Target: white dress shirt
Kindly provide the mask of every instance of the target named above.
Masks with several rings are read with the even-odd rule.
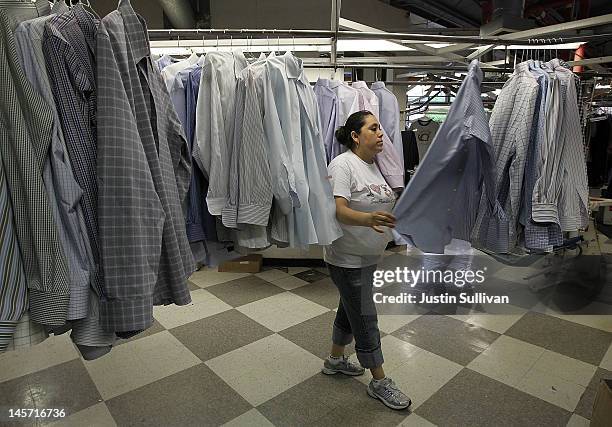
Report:
[[[205,57],[203,66],[196,110],[196,129],[195,136],[202,160],[204,171],[208,178],[209,184],[208,193],[206,197],[209,211],[212,215],[220,216],[228,198],[228,193],[231,153],[229,149],[234,133],[236,81],[241,71],[247,66],[247,62],[243,54],[239,52],[210,52]]]

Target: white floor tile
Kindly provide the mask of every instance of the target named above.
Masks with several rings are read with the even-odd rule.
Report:
[[[587,419],[581,416],[576,414],[572,414],[572,416],[569,421],[567,425],[567,427],[589,427],[591,422]]]
[[[215,269],[204,268],[193,273],[189,280],[198,286],[203,288],[249,276],[252,274],[248,273],[239,273],[219,272]]]
[[[389,335],[384,337],[381,341],[385,362],[383,366],[387,376],[392,378],[401,390],[411,398],[413,410],[422,404],[458,373],[464,367],[451,361]],[[366,385],[371,379],[371,374],[366,370],[366,375],[355,378]]]
[[[290,277],[286,277],[279,279],[275,280],[271,283],[281,288],[289,291],[309,284],[309,282],[303,280],[293,276],[288,276]]]
[[[535,364],[545,351],[543,348],[509,337],[502,335],[494,342],[482,353],[466,366],[475,371],[508,385],[515,386]]]
[[[223,312],[232,309],[232,307],[203,288],[192,292],[191,291],[192,303],[184,306],[169,305],[165,306],[154,306],[154,316],[158,322],[167,329],[173,328]]]
[[[6,381],[39,371],[80,357],[80,355],[72,343],[68,333],[58,336],[52,336],[43,342],[35,346],[14,351],[7,352],[0,355],[0,382]]]
[[[424,418],[412,412],[405,420],[400,423],[397,427],[436,427],[436,425],[430,422]]]
[[[535,364],[532,369],[554,374],[565,380],[587,388],[598,367],[545,349],[545,351]]]
[[[329,309],[292,293],[285,292],[236,308],[241,312],[274,332],[278,332],[329,311]]]
[[[64,419],[52,424],[55,427],[79,427],[83,426],[94,427],[116,427],[117,425],[107,407],[103,402],[95,405],[71,415]]]
[[[275,426],[256,409],[252,409],[244,414],[232,420],[224,425],[224,427],[271,427]]]
[[[208,361],[206,363],[211,369],[246,400],[254,406],[259,405],[320,372],[322,360],[288,340],[275,334]]]
[[[612,371],[612,344],[611,344],[607,352],[604,356],[600,364],[600,367],[607,370]]]
[[[201,363],[201,361],[184,346],[167,330],[156,334],[126,343],[113,349],[111,353],[99,359],[89,362],[85,362],[85,366],[102,397],[106,400],[153,382]]]
[[[520,390],[543,400],[572,412],[574,411],[580,399],[586,388],[577,384],[568,381],[550,372],[532,369],[519,382],[515,387]]]
[[[378,315],[378,326],[380,330],[388,334],[392,333],[421,316],[423,314],[418,314],[414,315]]]
[[[463,307],[458,307],[458,314],[448,316],[468,323],[502,334],[504,333],[522,317],[528,311],[516,306],[496,304],[483,304],[485,313],[467,312],[469,310]]]
[[[266,281],[272,282],[276,280],[282,279],[284,278],[291,277],[291,275],[281,270],[276,269],[272,269],[258,273],[254,275]]]

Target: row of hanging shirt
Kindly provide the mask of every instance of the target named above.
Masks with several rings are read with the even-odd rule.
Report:
[[[335,216],[335,206],[326,168],[326,160],[318,108],[314,92],[305,75],[302,61],[289,52],[283,55],[269,54],[249,63],[241,51],[212,52],[200,57],[194,55],[177,63],[167,56],[160,57],[157,62],[189,140],[194,167],[188,203],[187,228],[192,247],[199,242],[207,245],[229,241],[244,249],[262,249],[274,244],[280,247],[306,248],[310,245],[328,245],[342,234]]]
[[[9,18],[0,10],[2,55],[1,72],[8,78],[3,82],[2,109],[2,133],[0,187],[3,236],[0,276],[10,278],[0,291],[0,350],[37,343],[50,332],[57,334],[72,330],[71,337],[87,360],[106,354],[118,338],[128,338],[153,325],[153,305],[170,304],[184,305],[191,302],[187,281],[195,267],[186,234],[181,201],[185,199],[191,178],[191,160],[187,141],[160,74],[152,62],[145,20],[135,13],[128,0],[121,0],[117,9],[99,21],[80,4],[68,10],[54,10],[54,14],[21,23],[14,32]]]
[[[347,82],[319,78],[313,87],[316,94],[322,128],[323,138],[328,163],[347,149],[339,143],[335,137],[335,131],[341,126],[345,125],[346,121],[350,115],[358,111],[365,110],[371,111],[379,121],[383,132],[383,151],[374,158],[383,176],[391,188],[398,191],[404,188],[404,158],[402,138],[400,130],[400,111],[396,96],[385,86],[384,82],[374,82],[369,89],[364,81],[354,81],[351,86]]]
[[[517,65],[513,74],[504,86],[496,101],[490,120],[490,125],[495,156],[495,193],[508,219],[508,233],[499,234],[490,227],[490,215],[481,207],[473,235],[474,240],[485,248],[501,253],[510,253],[523,250],[551,252],[554,247],[563,244],[563,232],[575,232],[586,229],[589,219],[587,176],[577,91],[577,77],[556,58],[548,62],[530,60]]]
[[[480,92],[482,72],[477,61],[473,61],[452,105],[434,140],[393,211],[398,219],[394,233],[397,243],[409,243],[428,253],[444,253],[446,246],[454,239],[469,241],[474,246],[498,253],[524,253],[523,246],[529,251],[549,252],[563,243],[563,232],[576,232],[588,226],[588,191],[585,159],[582,141],[575,76],[558,58],[546,63],[530,61],[518,64],[513,74],[505,84],[495,104],[490,120],[486,116]]]

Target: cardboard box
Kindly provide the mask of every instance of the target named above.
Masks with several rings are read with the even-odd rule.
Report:
[[[591,427],[609,427],[612,422],[612,379],[605,379],[600,382],[593,407],[593,411],[590,424]]]
[[[592,210],[596,211],[595,218],[598,223],[605,225],[612,225],[612,199],[608,199],[596,197],[590,197],[589,201],[591,206]]]
[[[601,207],[600,208],[600,216],[601,220],[599,221],[601,224],[608,225],[612,225],[612,206],[603,206]]]
[[[257,273],[261,271],[262,264],[263,260],[263,256],[260,254],[251,254],[246,256],[241,257],[221,263],[218,268],[219,272],[252,273]]]

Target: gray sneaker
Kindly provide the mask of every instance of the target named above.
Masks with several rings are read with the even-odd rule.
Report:
[[[383,404],[390,408],[399,410],[408,408],[411,404],[411,399],[398,389],[393,380],[387,377],[382,380],[376,387],[372,379],[367,388],[367,392],[370,397],[381,400]]]
[[[338,373],[342,373],[346,375],[353,376],[359,376],[364,374],[365,370],[363,367],[350,361],[348,357],[343,356],[338,363],[332,363],[330,357],[326,358],[322,370],[323,374],[332,375]]]

